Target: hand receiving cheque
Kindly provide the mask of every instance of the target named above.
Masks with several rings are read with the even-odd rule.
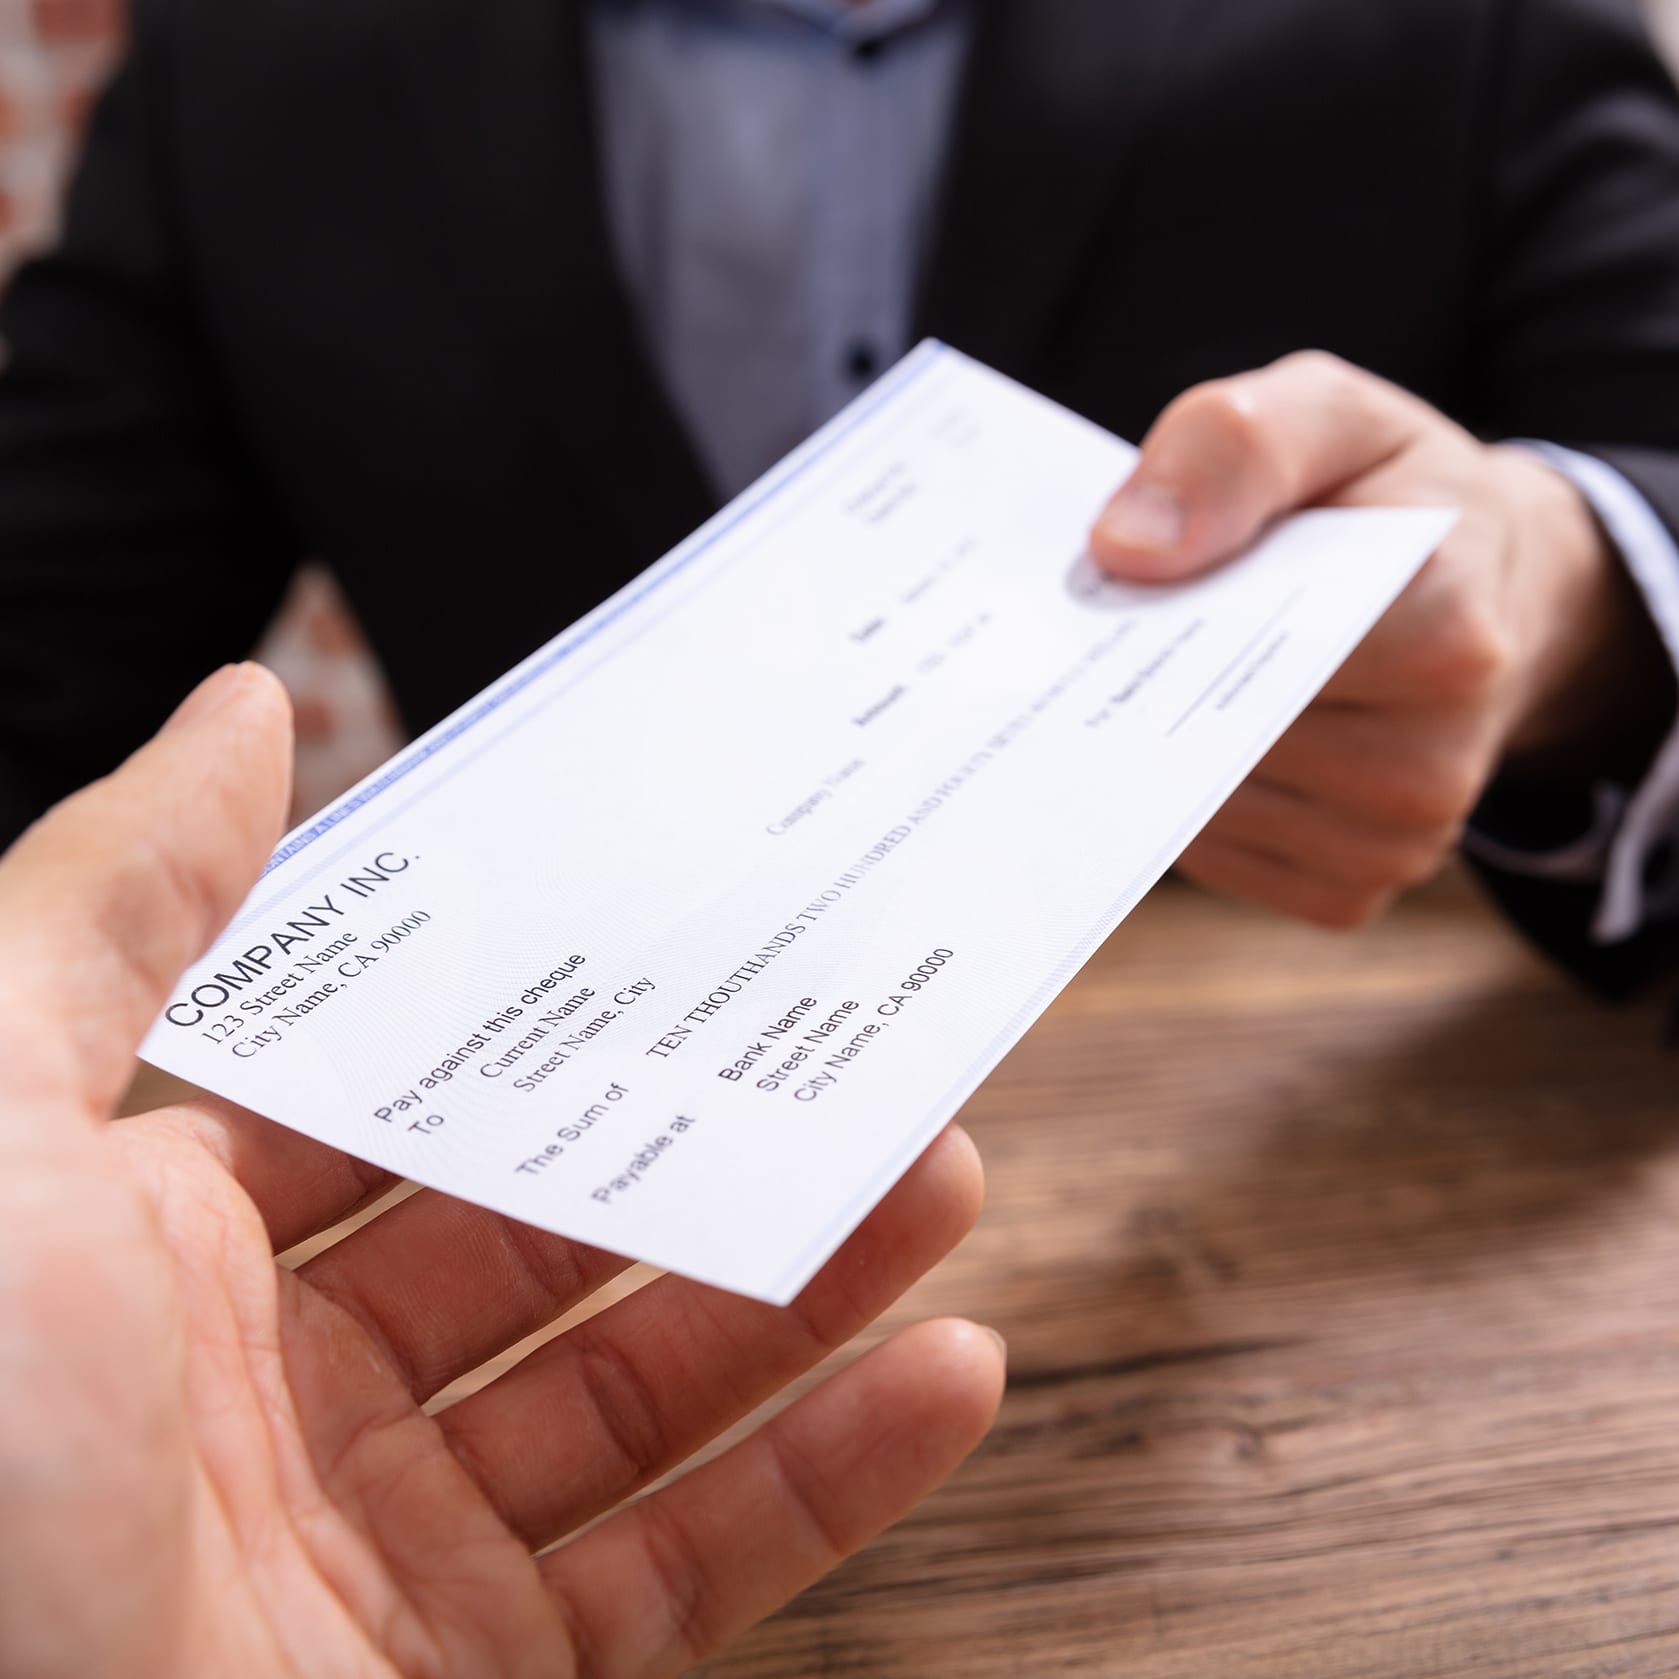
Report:
[[[43,1678],[296,1675],[655,1675],[677,1673],[785,1601],[939,1483],[984,1433],[998,1403],[1003,1361],[993,1336],[964,1322],[929,1323],[896,1335],[721,1457],[547,1556],[536,1554],[641,1489],[858,1331],[965,1232],[979,1207],[980,1167],[964,1135],[947,1130],[789,1310],[780,1311],[666,1277],[610,1307],[435,1418],[421,1407],[443,1386],[589,1297],[623,1262],[434,1193],[417,1193],[295,1272],[273,1255],[344,1216],[390,1181],[346,1156],[214,1099],[112,1123],[135,1045],[179,973],[230,916],[269,852],[284,808],[289,734],[278,684],[249,666],[214,677],[124,770],[50,814],[0,865],[0,1364],[8,1397],[0,1433],[0,1672]]]
[[[1590,758],[1593,773],[1608,773],[1655,735],[1667,686],[1660,647],[1618,559],[1576,488],[1527,450],[1485,446],[1417,399],[1332,357],[1314,352],[1191,391],[1166,411],[1145,443],[1141,464],[1096,525],[1092,548],[1109,573],[1133,581],[1175,581],[1200,573],[1244,548],[1270,521],[1304,506],[1453,505],[1464,513],[1456,530],[1391,611],[1181,859],[1182,870],[1207,885],[1317,922],[1348,927],[1378,915],[1400,890],[1433,874],[1452,850],[1496,769],[1545,780]]]

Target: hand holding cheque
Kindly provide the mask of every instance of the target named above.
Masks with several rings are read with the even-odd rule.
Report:
[[[1282,524],[1243,562],[1173,588],[1108,583],[1090,565],[1087,532],[1136,451],[945,347],[927,344],[701,532],[286,841],[226,935],[173,988],[143,1050],[152,1061],[348,1153],[524,1222],[782,1305],[800,1291],[1320,689],[1456,522],[1437,508],[1318,510]]]
[[[794,1594],[935,1486],[984,1433],[1001,1394],[1002,1357],[991,1336],[961,1322],[926,1324],[895,1336],[712,1463],[543,1558],[534,1554],[641,1489],[860,1329],[965,1233],[979,1207],[979,1163],[959,1131],[939,1138],[788,1313],[665,1277],[564,1335],[435,1420],[421,1406],[451,1380],[582,1301],[621,1267],[607,1256],[431,1192],[404,1201],[294,1273],[273,1254],[336,1222],[389,1181],[351,1158],[215,1099],[111,1123],[136,1041],[184,967],[234,911],[270,850],[285,806],[289,734],[279,685],[250,666],[213,677],[124,769],[44,818],[0,864],[0,1363],[8,1399],[0,1446],[0,1671],[42,1679],[267,1679],[296,1674],[674,1676]]]
[[[1331,925],[1350,926],[1377,916],[1401,889],[1433,876],[1454,848],[1492,775],[1581,783],[1618,771],[1636,781],[1672,719],[1672,668],[1624,564],[1576,487],[1529,448],[1485,446],[1414,396],[1326,354],[1298,354],[1261,371],[1194,389],[1167,410],[1145,442],[1140,467],[1095,527],[1094,553],[1111,576],[1134,581],[1182,582],[1232,557],[1274,520],[1301,506],[1454,505],[1463,515],[1437,556],[1179,861],[1184,872],[1211,888]]]

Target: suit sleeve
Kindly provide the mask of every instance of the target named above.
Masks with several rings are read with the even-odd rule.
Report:
[[[162,136],[167,114],[144,46],[148,10],[135,7],[135,46],[98,109],[57,248],[19,272],[0,307],[0,773],[0,847],[53,800],[110,768],[149,734],[194,682],[217,663],[247,654],[277,602],[292,568],[296,548],[239,445],[239,426],[222,391],[194,304],[179,231],[172,222]]]
[[[1653,514],[1650,534],[1622,552],[1659,623],[1663,604],[1679,594],[1679,264],[1679,97],[1649,38],[1637,0],[1502,0],[1503,27],[1490,54],[1467,411],[1484,436],[1544,439],[1600,463]],[[1679,786],[1667,786],[1679,764],[1675,734],[1648,741],[1642,784],[1560,788],[1537,809],[1530,790],[1517,802],[1495,786],[1477,821],[1501,839],[1470,857],[1502,907],[1549,953],[1605,995],[1627,995],[1679,969],[1679,900],[1662,890],[1643,891],[1644,877],[1660,875],[1679,837]],[[1597,878],[1566,869],[1519,866],[1520,851],[1546,852],[1563,840],[1571,811],[1596,828]],[[1604,758],[1626,756],[1606,741]]]

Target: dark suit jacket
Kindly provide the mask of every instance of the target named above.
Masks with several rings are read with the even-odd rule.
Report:
[[[99,111],[60,250],[18,277],[0,319],[11,359],[0,385],[0,835],[134,746],[208,666],[251,647],[300,555],[326,558],[363,619],[410,726],[426,726],[653,559],[711,511],[704,480],[645,360],[606,246],[575,0],[135,0],[132,54]],[[1628,0],[984,0],[919,325],[1132,438],[1185,386],[1307,346],[1321,346],[1401,382],[1486,436],[1537,435],[1594,449],[1623,470],[1679,529],[1679,105]],[[1543,891],[1523,912],[1564,953],[1586,962],[1579,909]],[[1627,978],[1662,942],[1648,939],[1597,976]]]

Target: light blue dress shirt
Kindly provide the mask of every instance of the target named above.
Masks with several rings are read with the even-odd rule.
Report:
[[[913,306],[935,212],[972,25],[971,0],[591,0],[588,22],[604,195],[615,253],[651,357],[719,495],[733,496],[806,437],[910,347]],[[1657,845],[1679,833],[1679,729],[1638,789],[1599,788],[1599,823],[1571,847],[1541,856],[1471,834],[1468,848],[1508,870],[1604,885],[1595,931],[1607,943],[1633,936],[1649,914],[1679,910],[1679,880],[1647,881],[1647,860]],[[1679,548],[1642,496],[1605,462],[1541,444],[1530,445],[1579,488],[1619,548],[1677,665],[1679,661]]]
[[[913,303],[936,202],[970,30],[963,0],[594,0],[589,35],[606,204],[613,243],[649,352],[719,495],[732,496],[781,458],[910,348]]]

